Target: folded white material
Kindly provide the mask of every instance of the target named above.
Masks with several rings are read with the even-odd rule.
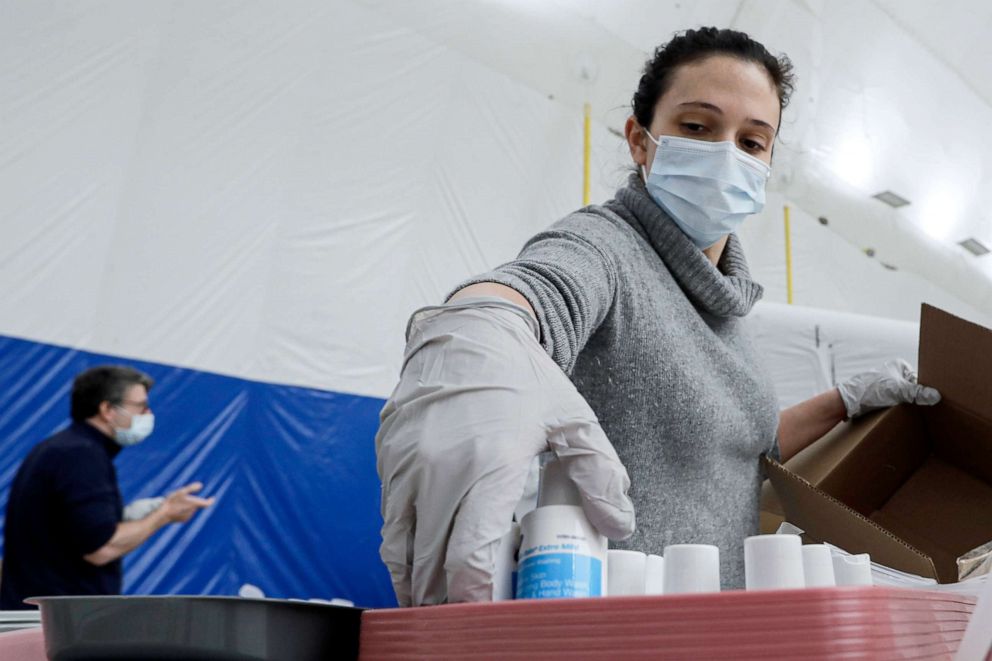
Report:
[[[141,519],[147,516],[159,508],[165,500],[165,497],[156,497],[154,498],[145,498],[136,500],[126,506],[123,511],[123,521],[133,521]]]

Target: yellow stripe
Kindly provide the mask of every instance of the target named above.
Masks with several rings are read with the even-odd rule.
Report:
[[[785,239],[786,273],[787,285],[787,300],[788,304],[793,304],[793,288],[792,269],[791,246],[790,219],[790,207],[785,204],[784,209]]]
[[[584,136],[583,159],[583,206],[590,204],[590,169],[591,137],[591,105],[587,102],[584,106]]]

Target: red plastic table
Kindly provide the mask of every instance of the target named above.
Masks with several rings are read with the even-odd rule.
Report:
[[[971,598],[930,591],[854,587],[764,592],[729,591],[715,594],[521,601],[365,611],[362,619],[360,658],[367,661],[411,659],[602,659],[606,658],[699,659],[952,659],[976,601]],[[0,634],[0,658],[4,661],[45,661],[41,628],[35,628]]]
[[[362,619],[360,657],[365,660],[502,658],[507,659],[602,659],[606,658],[699,659],[950,659],[957,648],[976,600],[938,592],[872,587],[834,588],[759,592],[731,591],[715,594],[516,601],[485,604],[459,604],[424,608],[366,611]]]

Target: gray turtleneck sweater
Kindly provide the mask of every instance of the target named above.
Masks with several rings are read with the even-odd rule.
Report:
[[[739,241],[732,234],[716,268],[650,197],[639,177],[634,174],[611,202],[578,210],[529,240],[517,259],[459,285],[493,281],[516,289],[530,302],[539,319],[542,344],[593,408],[629,473],[638,527],[632,538],[614,546],[661,554],[666,544],[703,543],[720,546],[723,587],[743,587],[743,538],[757,533],[761,453],[776,454],[777,405],[773,387],[751,343],[743,320],[762,293],[762,287],[751,280]]]

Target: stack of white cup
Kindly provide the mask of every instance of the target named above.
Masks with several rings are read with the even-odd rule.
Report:
[[[772,589],[785,589],[801,587],[814,588],[837,586],[872,586],[871,560],[868,554],[851,555],[833,554],[828,546],[823,544],[801,545],[799,537],[794,535],[760,535],[747,538],[744,545],[745,559],[746,586],[749,590]]]
[[[801,540],[797,535],[785,534],[769,534],[747,537],[744,542],[745,576],[745,585],[747,590],[768,590],[802,588],[806,587]]]
[[[748,536],[744,543],[746,590],[770,590],[831,587],[837,585],[872,585],[870,557],[866,554],[848,556],[840,555],[834,556],[828,546],[823,544],[802,545],[800,537],[790,534]],[[607,555],[608,595],[615,596],[674,594],[718,592],[720,588],[719,550],[716,546],[697,544],[680,544],[667,546],[662,556],[627,550],[610,550]]]
[[[664,594],[710,593],[720,591],[720,563],[718,547],[704,544],[678,544],[667,546],[664,551]]]
[[[609,596],[628,596],[645,594],[647,557],[644,553],[630,550],[609,550],[607,554],[607,592]]]
[[[650,595],[659,595],[664,593],[664,557],[655,554],[646,555],[642,552],[623,550],[609,550],[607,562],[608,574],[608,595],[613,596]]]
[[[664,560],[663,556],[651,554],[646,556],[645,571],[645,587],[644,592],[648,595],[659,595],[664,593]]]
[[[837,586],[868,586],[873,585],[870,556],[865,554],[857,555],[835,555],[832,559],[832,563]]]
[[[808,544],[802,546],[802,557],[805,580],[806,588],[831,587],[836,585],[835,577],[830,548],[823,544]]]
[[[608,595],[616,596],[674,594],[718,592],[720,587],[719,549],[710,545],[684,544],[665,547],[665,556],[649,555],[637,551],[610,550],[607,557]]]

